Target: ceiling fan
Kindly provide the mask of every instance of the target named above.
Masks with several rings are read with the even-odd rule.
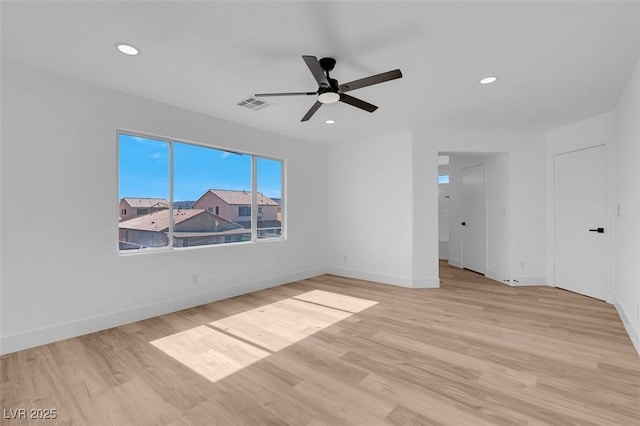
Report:
[[[332,71],[336,63],[336,59],[328,57],[319,60],[314,56],[303,55],[302,57],[318,84],[318,89],[314,92],[267,93],[255,94],[256,97],[280,96],[294,96],[317,95],[316,101],[302,119],[301,121],[308,121],[319,108],[324,104],[334,103],[338,101],[345,103],[369,112],[374,112],[378,107],[362,100],[346,94],[346,92],[357,89],[377,84],[402,77],[402,72],[398,69],[367,77],[342,84],[329,76],[329,72]]]

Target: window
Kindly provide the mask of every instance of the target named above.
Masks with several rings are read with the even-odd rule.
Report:
[[[173,243],[174,247],[190,247],[203,245],[220,244],[252,240],[250,211],[246,223],[239,224],[236,217],[215,217],[213,213],[216,205],[222,202],[232,205],[238,202],[251,204],[252,178],[251,180],[252,160],[251,155],[180,142],[173,142],[173,171],[174,180],[173,195],[175,201],[192,201],[192,211],[185,211],[183,216],[174,216]],[[205,209],[209,214],[200,214]]]
[[[249,241],[266,238],[282,238],[282,213],[276,211],[281,203],[283,161],[189,143],[118,133],[119,180],[119,196],[121,204],[126,201],[135,209],[136,217],[119,221],[119,250],[176,248]],[[263,216],[252,216],[252,205],[256,205]],[[121,206],[120,212],[126,216],[126,209]],[[275,209],[269,218],[269,208]]]
[[[443,175],[439,175],[438,179],[438,183],[441,184],[448,184],[449,182],[449,175],[447,174]]]
[[[168,203],[169,195],[169,160],[170,146],[168,142],[155,139],[124,134],[120,134],[118,140],[118,148],[119,174],[118,179],[120,204],[127,203],[138,216],[143,209],[135,206],[149,205],[150,200],[163,200]],[[169,245],[168,233],[162,231],[154,232],[147,231],[155,226],[153,215],[138,217],[123,220],[119,222],[119,250],[143,249],[165,247]]]
[[[282,205],[283,169],[281,160],[262,158],[258,158],[256,162],[257,199],[258,211],[259,215],[257,223],[257,239],[276,238],[282,237]]]

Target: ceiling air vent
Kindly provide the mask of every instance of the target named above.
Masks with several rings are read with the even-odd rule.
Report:
[[[252,97],[249,97],[237,103],[237,105],[250,109],[255,111],[260,110],[272,105],[271,103]]]

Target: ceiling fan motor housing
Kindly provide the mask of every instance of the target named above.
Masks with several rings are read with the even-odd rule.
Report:
[[[321,84],[318,89],[318,94],[324,93],[327,92],[333,92],[338,93],[339,91],[339,84],[337,80],[332,78],[328,78],[328,79],[330,86],[326,86],[325,84]]]
[[[335,68],[336,61],[335,59],[330,57],[325,57],[327,58],[322,58],[318,61],[323,70],[327,72],[331,71]]]

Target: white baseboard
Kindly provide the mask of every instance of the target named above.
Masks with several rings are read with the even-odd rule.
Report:
[[[622,322],[639,356],[640,356],[640,330],[635,330],[632,324],[622,306],[614,297],[614,305]]]
[[[508,285],[515,286],[549,286],[546,276],[516,276]]]
[[[449,241],[439,240],[439,259],[443,260],[447,260],[449,256]]]
[[[454,258],[449,257],[448,261],[449,265],[459,268],[462,268],[462,263],[460,259]]]
[[[232,297],[324,274],[328,271],[324,268],[316,268],[285,275],[268,278],[236,286],[211,290],[157,303],[140,306],[135,308],[50,326],[10,335],[0,337],[0,355],[14,352],[118,326],[197,306]]]
[[[440,281],[439,278],[420,278],[418,279],[406,277],[375,273],[364,271],[338,267],[326,267],[326,273],[351,278],[358,279],[380,283],[393,285],[410,288],[439,288]]]
[[[491,270],[487,270],[485,276],[485,277],[501,283],[507,285],[511,285],[509,276]]]
[[[439,288],[440,286],[440,279],[438,278],[413,278],[412,288],[419,288],[423,289],[432,288]]]

